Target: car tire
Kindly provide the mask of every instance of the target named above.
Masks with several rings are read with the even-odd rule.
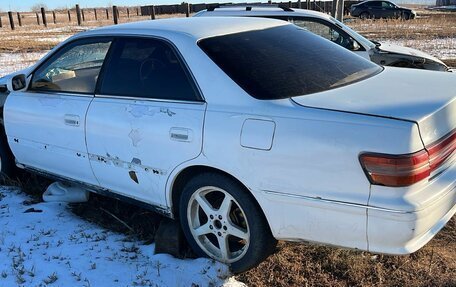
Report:
[[[370,16],[369,12],[363,12],[359,15],[360,19],[364,19],[362,20],[366,19],[369,19],[370,17]]]
[[[16,173],[16,169],[14,161],[14,157],[10,149],[8,144],[6,135],[3,126],[0,126],[0,180],[4,180],[13,177]]]
[[[275,249],[277,242],[272,235],[266,219],[256,201],[245,187],[232,178],[216,173],[204,173],[192,178],[186,185],[180,198],[179,217],[185,235],[190,245],[196,254],[202,257],[209,257],[229,265],[232,272],[236,274],[246,271],[256,266],[268,257]]]

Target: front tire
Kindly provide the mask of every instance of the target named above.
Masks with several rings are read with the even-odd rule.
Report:
[[[14,162],[14,157],[10,149],[8,144],[6,135],[3,126],[0,126],[0,180],[4,180],[10,178],[14,176],[16,172],[16,168]]]
[[[246,271],[256,266],[269,256],[274,250],[277,242],[272,235],[267,222],[258,205],[249,192],[240,184],[231,178],[215,173],[203,173],[191,179],[185,187],[180,200],[180,221],[185,235],[191,247],[199,256],[212,258],[229,265],[232,272],[237,273]]]

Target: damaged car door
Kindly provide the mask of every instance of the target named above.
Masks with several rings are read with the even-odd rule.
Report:
[[[178,52],[171,44],[162,39],[131,37],[118,37],[114,42],[101,76],[95,98],[90,107],[87,118],[87,144],[91,166],[101,186],[121,195],[144,201],[159,206],[166,207],[165,192],[166,181],[171,171],[180,164],[199,155],[202,147],[202,131],[205,108],[205,104],[190,73]]]
[[[4,109],[5,126],[9,144],[18,162],[29,168],[92,184],[98,184],[89,165],[85,140],[85,121],[87,110],[94,96],[95,88],[99,73],[111,43],[112,38],[97,37],[81,39],[70,42],[58,49],[42,63],[36,69],[32,74],[29,86],[26,90],[14,92],[8,96]]]

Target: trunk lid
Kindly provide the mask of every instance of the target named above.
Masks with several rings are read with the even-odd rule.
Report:
[[[385,67],[385,70],[377,75],[365,80],[339,88],[319,93],[292,98],[293,101],[302,106],[332,110],[343,112],[362,114],[415,122],[418,124],[423,143],[426,147],[437,141],[456,129],[456,75],[452,73],[437,72],[412,69]]]

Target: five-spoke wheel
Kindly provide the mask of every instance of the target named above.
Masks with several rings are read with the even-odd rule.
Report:
[[[258,205],[250,193],[238,182],[231,178],[215,173],[205,173],[195,177],[187,183],[182,194],[180,202],[180,219],[184,233],[191,246],[198,255],[210,257],[216,260],[230,265],[232,271],[236,273],[245,271],[257,265],[272,253],[277,242],[272,236],[267,222]]]

